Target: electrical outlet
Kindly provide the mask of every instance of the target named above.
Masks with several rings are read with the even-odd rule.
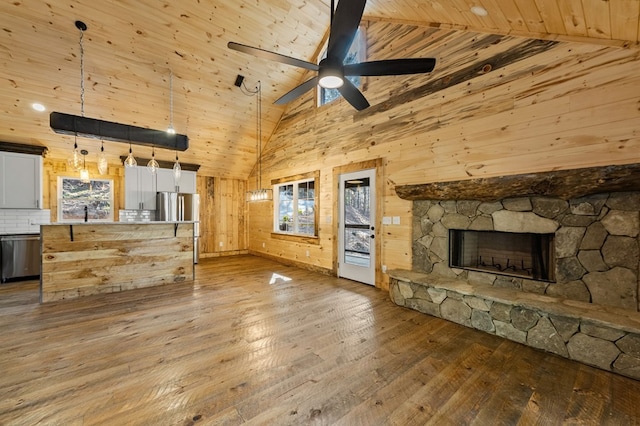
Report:
[[[310,253],[309,250],[306,250],[306,257],[310,257]]]
[[[223,247],[223,242],[221,242],[223,241],[219,242],[219,247]]]
[[[382,272],[385,273],[387,272],[387,267],[386,265],[382,265]]]
[[[262,248],[265,248],[266,247],[266,243],[264,241],[262,244]]]

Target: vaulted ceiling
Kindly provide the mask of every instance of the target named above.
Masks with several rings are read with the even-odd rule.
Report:
[[[163,0],[18,0],[0,2],[0,141],[46,146],[51,157],[65,159],[72,147],[74,138],[54,133],[49,126],[49,111],[81,115],[80,33],[73,23],[80,19],[89,27],[84,34],[84,113],[88,117],[164,130],[170,123],[172,97],[173,123],[178,132],[189,135],[190,148],[180,155],[182,162],[201,164],[200,172],[206,175],[246,179],[255,165],[257,145],[256,99],[233,85],[237,74],[244,75],[246,88],[252,90],[260,83],[262,87],[262,143],[267,142],[287,107],[273,105],[273,101],[303,81],[307,75],[300,69],[260,59],[228,49],[227,42],[234,41],[314,62],[327,36],[330,12],[330,0],[306,0],[298,2],[279,0],[246,1],[194,0],[173,1]],[[368,0],[363,20],[524,37],[600,44],[628,48],[638,48],[640,0],[438,0]],[[129,149],[125,143],[106,142],[105,148],[113,165]],[[100,147],[100,141],[80,138],[79,146],[90,151],[88,162]],[[150,148],[133,146],[135,156],[150,158]],[[175,153],[158,149],[157,159],[172,160]],[[33,101],[45,104],[47,111],[38,113],[31,108]],[[483,17],[471,12],[472,6],[481,6],[489,13]],[[456,64],[455,57],[438,63]],[[391,34],[388,39],[376,42],[393,43]],[[446,70],[439,69],[438,76],[446,75]],[[170,92],[170,73],[174,84]]]

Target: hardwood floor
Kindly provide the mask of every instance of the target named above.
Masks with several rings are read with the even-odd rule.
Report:
[[[640,382],[583,365],[433,317],[395,306],[385,292],[365,285],[325,276],[251,256],[205,259],[197,266],[195,283],[143,289],[39,306],[36,282],[0,286],[0,425],[189,425],[284,424],[371,425],[479,425],[638,424],[640,420]]]

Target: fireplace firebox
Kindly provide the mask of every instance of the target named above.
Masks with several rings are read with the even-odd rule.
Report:
[[[555,282],[554,234],[516,233],[492,231],[480,231],[449,229],[449,267],[458,268],[550,282]]]

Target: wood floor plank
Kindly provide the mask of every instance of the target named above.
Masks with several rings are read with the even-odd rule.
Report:
[[[37,280],[0,285],[0,425],[100,425],[319,424],[343,425],[590,424],[632,425],[640,423],[640,382],[593,368],[392,304],[386,292],[358,283],[319,274],[248,255],[203,259],[196,267],[195,281],[39,305]]]

